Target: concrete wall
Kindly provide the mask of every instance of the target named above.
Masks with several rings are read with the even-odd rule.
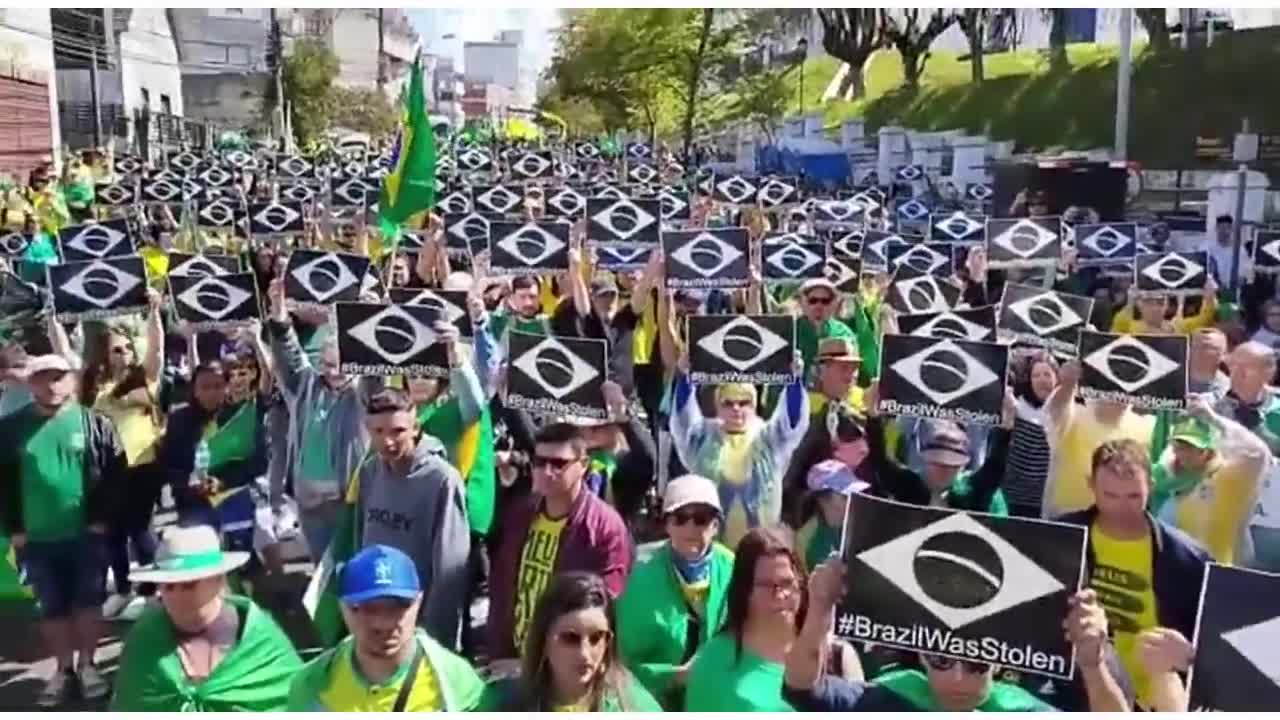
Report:
[[[200,74],[188,74],[184,79],[184,107],[187,118],[217,125],[222,128],[235,128],[258,125],[261,121],[264,98],[272,78],[269,73],[234,73],[214,74],[204,73]]]
[[[42,77],[48,88],[49,97],[50,147],[57,148],[60,144],[60,134],[58,110],[58,95],[54,67],[51,20],[48,7],[35,6],[30,8],[0,8],[0,67],[17,69],[19,73],[30,72],[33,79]]]
[[[133,10],[128,29],[117,36],[122,60],[120,64],[120,82],[126,110],[131,114],[146,107],[152,112],[162,112],[162,96],[169,98],[169,113],[179,116],[183,116],[183,98],[182,73],[177,50],[164,8],[138,8]],[[143,98],[143,89],[149,96],[149,102]]]
[[[464,48],[464,71],[468,82],[489,82],[514,90],[520,86],[521,77],[520,70],[520,46],[507,43],[483,42],[485,43],[465,43]]]
[[[376,9],[343,9],[337,11],[327,40],[340,62],[340,72],[337,82],[344,86],[358,88],[375,87],[378,76],[378,25]],[[407,81],[409,69],[418,46],[417,36],[399,10],[385,9],[384,14],[383,53],[385,57],[387,82],[386,91],[389,97],[397,97],[401,86]]]
[[[269,25],[267,8],[218,9],[170,9],[181,50],[184,74],[208,74],[215,75],[231,71],[251,72],[265,70]]]

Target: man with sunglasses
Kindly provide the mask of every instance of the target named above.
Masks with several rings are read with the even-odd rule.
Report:
[[[414,561],[396,548],[372,544],[359,552],[343,567],[340,583],[341,610],[351,635],[306,665],[292,682],[287,710],[291,712],[451,712],[476,710],[485,694],[484,682],[465,659],[453,653],[416,625],[424,595]]]
[[[787,655],[783,698],[800,712],[867,711],[1019,712],[1056,710],[1124,712],[1132,706],[1132,691],[1110,643],[1106,615],[1093,590],[1082,590],[1070,598],[1070,609],[1062,624],[1065,637],[1075,646],[1076,685],[1062,693],[1060,706],[1051,706],[1017,685],[996,679],[999,666],[920,652],[921,669],[903,669],[885,673],[868,683],[852,682],[824,673],[828,641],[835,628],[835,608],[847,590],[846,564],[835,556],[820,565],[809,577],[809,608],[801,632]]]
[[[540,428],[535,437],[532,465],[533,494],[527,499],[516,503],[505,512],[498,527],[498,548],[491,571],[490,587],[497,589],[492,593],[488,624],[489,646],[495,673],[501,674],[516,668],[538,601],[555,574],[568,571],[586,571],[600,576],[615,597],[621,593],[633,561],[632,541],[626,525],[616,511],[586,486],[587,450],[578,428],[568,423],[554,423]]]
[[[686,474],[671,481],[665,490],[662,509],[668,541],[660,543],[652,554],[636,566],[617,605],[619,650],[625,662],[642,684],[672,712],[683,707],[683,691],[692,657],[720,628],[725,617],[727,592],[734,561],[733,553],[715,540],[719,530],[721,513],[718,492],[709,478]]]
[[[796,344],[806,368],[815,367],[814,362],[818,353],[820,341],[829,338],[842,338],[852,342],[856,341],[854,332],[849,326],[836,318],[842,305],[842,300],[834,284],[826,278],[814,278],[805,281],[801,286],[798,294],[801,307],[801,317],[797,318],[796,327]]]

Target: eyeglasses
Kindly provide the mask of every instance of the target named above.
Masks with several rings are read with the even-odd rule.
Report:
[[[691,522],[700,527],[706,527],[718,517],[715,511],[707,509],[693,510],[682,510],[673,511],[670,516],[676,525],[681,526],[685,525]]]
[[[584,641],[593,649],[598,648],[612,636],[612,632],[605,630],[595,630],[584,633],[576,631],[564,631],[557,634],[556,637],[557,642],[564,647],[575,648],[581,647]]]
[[[547,467],[557,472],[561,472],[571,465],[581,460],[581,458],[574,458],[570,459],[541,456],[533,456],[531,463],[532,468]]]
[[[756,589],[764,590],[776,596],[781,594],[789,596],[799,590],[799,582],[795,579],[783,581],[777,581],[763,580],[752,583]]]
[[[923,661],[928,667],[939,672],[945,672],[959,665],[967,674],[984,674],[991,668],[991,664],[980,662],[959,660],[954,658],[934,655],[923,655]]]
[[[835,300],[830,296],[824,295],[822,296],[811,296],[806,299],[807,304],[812,305],[830,305]]]

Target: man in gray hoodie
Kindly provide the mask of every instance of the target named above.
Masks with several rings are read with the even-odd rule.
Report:
[[[318,562],[328,545],[336,528],[349,481],[368,451],[369,438],[364,423],[364,400],[384,385],[381,378],[355,378],[340,372],[336,338],[330,334],[322,350],[319,369],[312,365],[301,345],[290,320],[285,301],[283,280],[277,277],[270,286],[271,317],[268,325],[274,366],[288,410],[287,447],[272,449],[278,461],[283,450],[284,467],[293,470],[293,491],[299,507],[300,524],[313,560]],[[273,475],[273,480],[283,481],[283,475]]]
[[[425,592],[418,622],[434,640],[455,651],[459,648],[463,621],[467,616],[466,605],[470,535],[462,476],[445,458],[445,450],[440,441],[419,431],[415,408],[408,394],[398,389],[385,389],[371,396],[366,411],[366,423],[374,453],[358,469],[361,547],[379,544],[397,548],[413,559]]]

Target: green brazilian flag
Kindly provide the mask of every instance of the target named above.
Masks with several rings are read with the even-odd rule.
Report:
[[[341,614],[339,595],[339,582],[342,566],[360,549],[363,532],[359,504],[359,481],[360,471],[371,456],[370,454],[358,465],[349,482],[347,492],[332,540],[318,562],[303,596],[303,605],[312,621],[316,636],[323,648],[334,647],[348,632]]]
[[[415,59],[404,101],[401,132],[392,154],[394,168],[383,180],[379,201],[379,224],[387,249],[392,252],[398,246],[401,227],[411,216],[433,208],[435,199],[435,175],[436,153],[434,132],[428,119],[421,63],[420,59]]]

